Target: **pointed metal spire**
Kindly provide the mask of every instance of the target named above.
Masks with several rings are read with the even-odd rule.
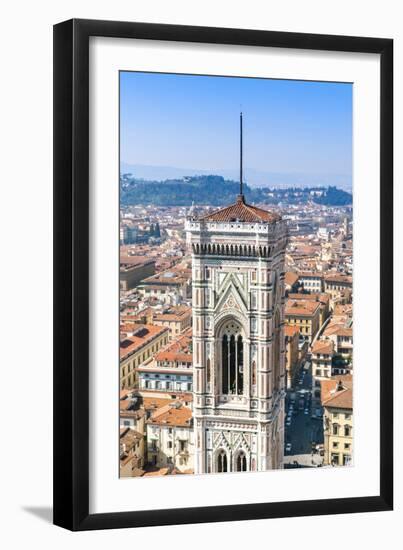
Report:
[[[242,110],[240,113],[240,197],[243,198],[243,119]]]

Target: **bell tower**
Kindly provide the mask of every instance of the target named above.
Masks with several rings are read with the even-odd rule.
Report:
[[[282,467],[284,440],[285,354],[284,333],[284,263],[287,232],[286,222],[277,214],[247,204],[243,195],[242,161],[242,113],[240,123],[240,192],[234,204],[201,217],[189,216],[186,221],[187,240],[192,254],[193,310],[194,419],[195,435],[195,474],[242,471],[260,471]]]

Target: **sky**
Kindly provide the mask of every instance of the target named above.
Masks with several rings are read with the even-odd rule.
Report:
[[[120,127],[121,167],[129,165],[143,165],[163,168],[169,177],[169,167],[236,175],[239,170],[239,112],[243,111],[244,145],[244,179],[256,185],[260,177],[265,185],[265,174],[299,175],[316,182],[322,180],[328,184],[344,183],[351,186],[352,164],[352,84],[338,83],[246,78],[127,72],[120,72]]]

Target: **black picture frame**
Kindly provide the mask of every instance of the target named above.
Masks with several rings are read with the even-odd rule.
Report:
[[[54,25],[54,524],[72,530],[83,530],[226,521],[391,510],[393,506],[393,229],[393,39],[319,35],[223,28],[216,28],[74,19]],[[380,271],[380,420],[380,494],[366,497],[266,503],[94,514],[89,512],[89,246],[89,41],[92,36],[303,49],[381,54],[380,183],[381,234]]]

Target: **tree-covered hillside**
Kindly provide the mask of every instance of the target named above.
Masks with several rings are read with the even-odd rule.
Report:
[[[120,180],[121,204],[128,205],[143,204],[161,206],[189,206],[194,202],[200,205],[220,206],[234,202],[239,191],[239,183],[231,180],[226,180],[221,176],[214,175],[185,177],[181,179],[158,181],[152,181],[137,179],[130,174],[122,174]],[[284,189],[256,188],[252,189],[244,183],[244,193],[249,203],[284,204],[295,204],[310,201],[329,206],[344,206],[352,203],[352,195],[335,187],[292,188]]]

